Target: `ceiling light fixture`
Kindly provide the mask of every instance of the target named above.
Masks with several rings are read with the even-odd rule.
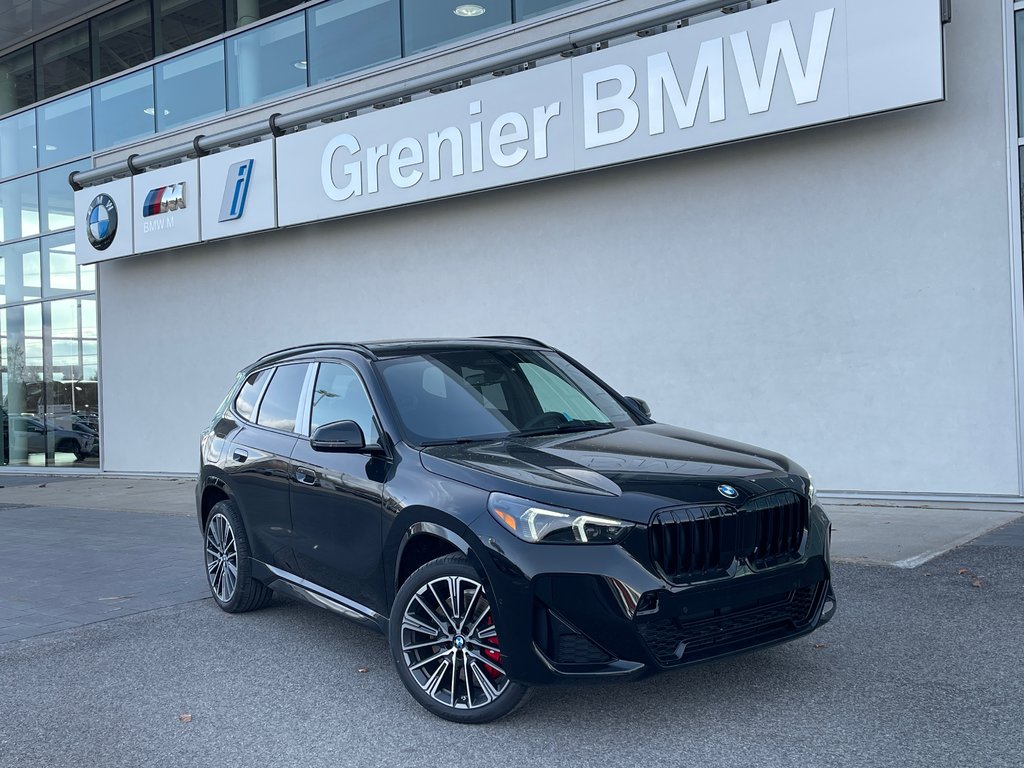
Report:
[[[147,107],[143,109],[144,113],[150,116],[155,116],[155,107]],[[162,111],[163,116],[167,116],[170,115],[170,110],[164,108]]]
[[[308,62],[305,60],[300,60],[293,63],[293,66],[297,69],[302,70],[306,70],[308,67]]]
[[[462,17],[474,17],[482,15],[486,12],[485,8],[476,4],[463,4],[456,7],[453,11],[455,15]]]

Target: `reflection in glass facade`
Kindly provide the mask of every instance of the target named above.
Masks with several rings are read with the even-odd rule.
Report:
[[[36,93],[34,60],[32,47],[27,47],[0,57],[0,114],[32,104],[37,100]]]
[[[98,360],[96,310],[94,268],[78,268],[75,263],[74,232],[68,231],[42,238],[18,241],[0,246],[0,437],[0,464],[15,467],[99,467]]]
[[[91,127],[91,100],[89,91],[83,91],[42,106],[37,109],[38,157],[39,167],[46,167],[58,162],[88,155],[92,152],[93,146]]]
[[[156,97],[159,108],[156,115],[158,131],[211,117],[224,112],[226,108],[225,92],[224,49],[223,44],[214,44],[166,61],[155,66]]]
[[[29,110],[0,121],[0,179],[33,170],[36,166],[36,146],[35,113]],[[0,72],[0,78],[4,77]]]
[[[52,232],[73,228],[74,224],[74,201],[73,192],[68,183],[69,174],[74,171],[85,170],[92,166],[88,161],[79,161],[47,170],[38,175],[39,194],[40,226],[41,233]]]
[[[92,80],[91,71],[91,55],[88,22],[84,22],[59,33],[43,39],[37,45],[37,92],[40,99],[48,98],[88,83]]]
[[[406,55],[415,53],[512,23],[512,0],[474,0],[449,7],[419,0],[404,0],[403,5],[403,36]]]
[[[252,104],[305,87],[307,63],[304,14],[297,14],[230,38],[226,41],[228,109],[232,109]]]
[[[39,213],[37,179],[33,174],[0,184],[0,242],[39,235]]]
[[[94,142],[96,149],[102,149],[126,143],[154,133],[153,69],[149,68],[108,82],[93,88]]]
[[[154,43],[150,0],[134,0],[94,18],[91,23],[93,49],[96,53],[96,78],[103,78],[145,63],[154,57]]]
[[[402,54],[399,0],[334,0],[307,10],[309,84],[318,84],[354,71],[400,58]]]

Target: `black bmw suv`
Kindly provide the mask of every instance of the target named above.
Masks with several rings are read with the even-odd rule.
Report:
[[[805,470],[779,454],[652,421],[644,401],[619,395],[574,360],[534,339],[497,338],[310,345],[272,353],[243,370],[202,437],[197,499],[209,585],[219,607],[233,613],[266,606],[274,591],[300,598],[385,633],[401,680],[419,704],[445,719],[470,723],[488,722],[513,711],[531,685],[554,681],[632,678],[792,640],[825,623],[835,612],[829,561],[830,527]]]

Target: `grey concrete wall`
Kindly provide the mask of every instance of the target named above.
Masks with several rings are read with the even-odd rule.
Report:
[[[943,104],[495,192],[100,265],[104,467],[114,471],[196,471],[198,435],[239,367],[271,349],[308,341],[506,333],[539,336],[582,360],[621,391],[648,398],[658,419],[776,448],[807,466],[824,489],[872,492],[1018,494],[1018,459],[1011,287],[1001,21],[998,3],[963,5],[947,30],[948,101]]]

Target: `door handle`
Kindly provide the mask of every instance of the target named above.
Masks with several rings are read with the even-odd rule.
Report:
[[[248,453],[246,450],[238,448],[234,448],[232,454],[233,460],[242,463],[246,461],[248,457]]]
[[[303,484],[310,485],[317,485],[317,479],[316,472],[312,469],[304,467],[297,467],[294,472],[294,476],[297,481]]]

